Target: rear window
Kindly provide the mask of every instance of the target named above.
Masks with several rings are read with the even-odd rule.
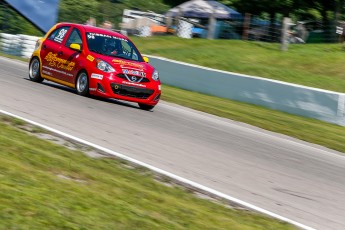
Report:
[[[54,41],[58,43],[62,43],[70,27],[68,26],[64,26],[66,27],[61,27],[56,29],[49,35],[48,39]]]

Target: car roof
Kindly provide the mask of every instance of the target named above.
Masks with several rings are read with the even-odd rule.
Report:
[[[73,26],[78,28],[80,29],[84,28],[82,29],[86,32],[95,33],[99,33],[114,36],[128,40],[128,38],[120,33],[107,29],[102,28],[94,26],[81,24],[72,23],[64,22],[63,22],[58,24],[59,28],[61,26]]]

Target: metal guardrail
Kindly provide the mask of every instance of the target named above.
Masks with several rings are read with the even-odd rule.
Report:
[[[158,57],[146,55],[150,57],[151,64],[159,70],[162,83],[173,86],[210,95],[258,105],[281,111],[306,117],[309,117],[340,125],[345,127],[345,94],[278,81],[252,76],[223,71],[185,63]],[[33,52],[37,37],[25,35],[13,35],[0,33],[0,46],[3,52],[14,55],[29,58]]]

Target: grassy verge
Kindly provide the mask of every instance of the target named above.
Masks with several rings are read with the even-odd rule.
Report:
[[[154,175],[141,168],[134,168],[116,159],[104,158],[91,158],[84,155],[81,151],[68,149],[64,147],[28,134],[18,128],[27,126],[21,122],[0,116],[0,229],[233,229],[254,230],[261,229],[295,229],[294,227],[285,223],[248,211],[229,208],[211,201],[199,198],[177,186],[166,186],[154,179]]]
[[[0,56],[3,56],[4,57],[18,60],[27,62],[30,60],[28,58],[24,58],[15,56],[8,54],[4,53],[0,51]]]
[[[345,74],[344,70],[345,56],[345,51],[341,44],[306,44],[302,45],[291,44],[287,52],[280,51],[280,45],[276,44],[240,41],[238,40],[217,40],[195,39],[182,39],[177,37],[165,36],[163,37],[157,36],[145,38],[135,37],[131,37],[142,53],[166,57],[172,59],[223,70],[252,75],[268,78],[324,89],[341,92],[345,92]]]

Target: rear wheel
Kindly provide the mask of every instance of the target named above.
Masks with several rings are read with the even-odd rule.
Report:
[[[34,57],[31,61],[29,67],[29,77],[31,81],[38,82],[40,83],[41,82],[44,80],[41,76],[40,73],[40,63],[38,58],[36,57]]]
[[[152,105],[142,104],[143,103],[138,103],[139,107],[143,110],[147,110],[147,111],[151,110],[156,106]]]
[[[89,85],[88,74],[87,76],[86,72],[80,72],[78,75],[76,83],[76,90],[79,95],[86,96],[89,94]]]

